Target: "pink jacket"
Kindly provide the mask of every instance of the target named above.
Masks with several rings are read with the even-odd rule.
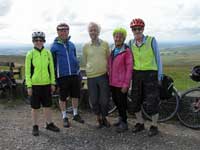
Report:
[[[114,48],[112,51],[109,58],[108,65],[109,83],[111,86],[118,87],[125,87],[129,88],[132,76],[133,66],[133,56],[131,51],[128,46],[124,44],[119,53],[114,57]]]

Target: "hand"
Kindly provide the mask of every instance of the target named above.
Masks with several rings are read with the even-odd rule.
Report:
[[[123,87],[121,89],[122,94],[123,93],[127,93],[128,89],[129,88]]]
[[[28,88],[27,90],[28,96],[32,96],[32,88]]]
[[[55,91],[55,85],[51,85],[51,93],[52,95]]]

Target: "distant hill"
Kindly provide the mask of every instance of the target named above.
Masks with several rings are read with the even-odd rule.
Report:
[[[168,53],[171,51],[175,52],[176,53],[183,52],[194,51],[198,51],[200,48],[200,42],[181,42],[175,43],[165,42],[161,43],[163,42],[159,43],[159,47],[161,50],[161,51],[163,54]],[[0,55],[22,55],[24,56],[27,52],[29,50],[32,48],[32,44],[0,44]],[[83,43],[75,43],[76,48],[77,50],[77,54],[80,55],[82,54],[82,49]],[[46,48],[50,48],[50,44],[46,43],[45,46]]]

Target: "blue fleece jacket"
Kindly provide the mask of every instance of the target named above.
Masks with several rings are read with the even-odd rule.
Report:
[[[68,40],[71,38],[69,38],[64,42],[57,37],[54,41],[51,47],[51,51],[54,59],[54,63],[56,75],[57,78],[64,77],[64,76],[79,75],[79,62],[76,55],[76,49],[74,44],[70,41]]]

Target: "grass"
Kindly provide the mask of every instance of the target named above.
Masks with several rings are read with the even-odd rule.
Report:
[[[194,66],[190,65],[185,66],[181,65],[164,65],[163,69],[165,74],[169,75],[170,76],[174,79],[175,86],[179,91],[183,91],[189,89],[189,88],[198,86],[198,83],[193,81],[189,76],[191,68]]]

